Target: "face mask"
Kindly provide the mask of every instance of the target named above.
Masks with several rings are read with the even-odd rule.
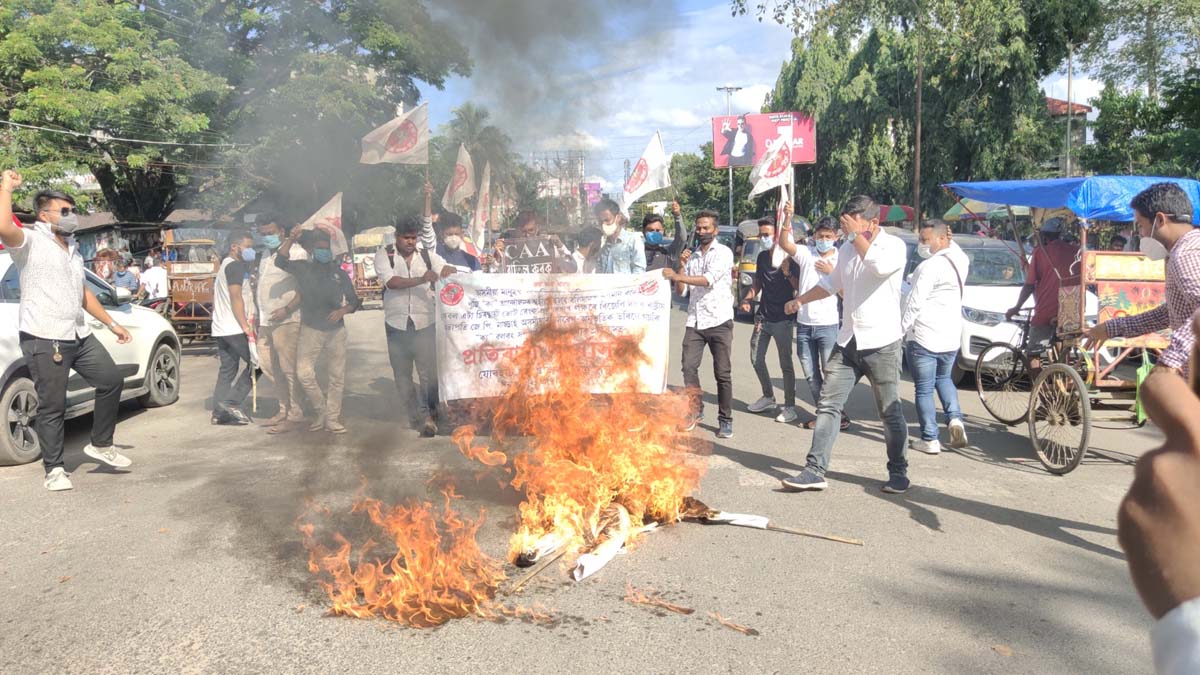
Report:
[[[458,250],[462,244],[462,237],[459,235],[449,235],[444,238],[443,242],[446,247],[451,250]]]
[[[662,232],[656,231],[648,231],[645,236],[645,240],[648,245],[657,246],[661,245],[663,242],[663,236]]]
[[[1167,258],[1169,250],[1152,236],[1157,228],[1157,223],[1153,223],[1150,235],[1141,237],[1139,243],[1139,251],[1148,258],[1153,261],[1158,261]]]
[[[318,263],[323,264],[327,264],[331,262],[333,258],[331,250],[329,249],[318,248],[313,251],[313,260]]]
[[[57,224],[53,226],[53,229],[62,234],[67,235],[73,234],[79,228],[79,222],[76,214],[71,213],[65,216],[61,216]]]
[[[820,253],[825,253],[831,251],[835,246],[836,242],[831,240],[825,240],[819,239],[815,241],[815,248]]]
[[[919,244],[917,247],[917,252],[920,257],[924,259],[930,258],[933,254],[930,245],[926,244]]]
[[[261,237],[261,241],[264,246],[270,250],[277,250],[281,245],[281,239],[279,235],[273,234],[268,235],[264,235]]]
[[[603,233],[606,237],[610,237],[616,234],[620,228],[618,223],[615,221],[609,222],[611,223],[602,224],[601,228]]]
[[[773,240],[771,236],[763,237],[760,236],[760,240],[762,248],[771,248],[773,245]]]
[[[241,257],[243,261],[248,262],[254,262],[256,258],[256,253],[254,249],[250,248],[246,248],[241,251]]]
[[[704,234],[697,234],[697,237],[700,244],[706,246],[712,242],[716,234],[710,233],[706,233]]]

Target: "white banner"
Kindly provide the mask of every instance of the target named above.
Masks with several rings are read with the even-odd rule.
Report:
[[[640,366],[639,392],[659,395],[665,391],[670,337],[670,286],[657,271],[634,275],[532,274],[457,274],[440,282],[437,303],[437,352],[441,401],[502,396],[506,387],[506,373],[530,332],[548,320],[548,304],[552,303],[559,321],[577,320],[605,327],[619,335],[637,335],[648,360]],[[590,391],[596,394],[616,393],[618,383],[609,378],[605,365],[613,345],[586,334],[579,335],[579,359],[594,375]]]
[[[350,250],[342,230],[342,195],[340,191],[315,213],[299,226],[299,230],[308,230],[321,229],[330,235],[332,252],[336,256],[342,255]]]
[[[463,143],[460,148],[451,179],[442,198],[442,206],[446,211],[455,212],[460,204],[475,193],[474,172],[471,156]]]
[[[621,209],[627,214],[630,206],[640,198],[650,192],[672,186],[669,171],[671,158],[665,151],[660,132],[656,132],[648,144],[642,156],[634,167],[629,178],[624,187]]]
[[[428,164],[428,152],[430,136],[428,118],[428,103],[398,117],[374,130],[361,140],[362,149],[360,163],[365,164],[394,163],[399,164]]]
[[[476,205],[473,221],[468,235],[472,244],[479,248],[485,246],[485,231],[490,218],[491,184],[490,161],[485,163],[477,196]]]

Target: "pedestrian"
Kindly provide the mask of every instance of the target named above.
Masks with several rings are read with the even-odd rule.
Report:
[[[300,297],[300,325],[297,346],[297,379],[316,416],[308,428],[312,432],[326,430],[336,435],[348,432],[341,419],[344,388],[347,341],[344,317],[362,306],[349,276],[340,267],[333,251],[331,233],[323,229],[302,230],[296,226],[282,243],[275,257],[276,267],[295,276]],[[318,361],[325,366],[327,377],[326,390],[321,392],[316,370]],[[307,260],[291,259],[292,246],[298,239],[307,256]]]
[[[126,468],[132,460],[117,452],[112,443],[124,380],[107,351],[91,331],[85,313],[114,332],[120,345],[130,342],[132,335],[112,318],[88,288],[82,258],[73,234],[78,226],[74,199],[59,191],[42,191],[34,198],[37,220],[31,228],[20,228],[13,223],[12,192],[22,184],[22,176],[10,169],[0,174],[0,240],[18,270],[21,293],[18,312],[18,341],[38,397],[38,411],[33,423],[41,448],[45,472],[44,487],[54,492],[73,488],[63,460],[64,424],[68,380],[73,371],[94,389],[93,423],[90,441],[84,448],[85,455],[113,467]]]
[[[837,343],[840,319],[837,295],[803,304],[796,313],[796,352],[809,389],[815,411],[820,399],[828,362]],[[797,289],[799,294],[806,293],[828,279],[836,267],[839,259],[837,244],[839,227],[834,218],[827,216],[817,221],[809,244],[795,244],[791,236],[792,205],[788,203],[787,218],[782,230],[779,245],[790,256],[797,269],[798,277]],[[844,432],[850,425],[850,418],[843,409],[838,428]],[[815,429],[816,421],[815,417],[802,425],[807,429]]]
[[[761,387],[762,396],[747,407],[751,413],[769,412],[776,415],[776,422],[789,423],[798,418],[795,406],[796,381],[794,367],[791,356],[794,321],[785,311],[785,305],[794,298],[798,280],[797,267],[786,257],[778,269],[773,264],[775,223],[771,217],[758,219],[760,250],[756,262],[756,269],[752,285],[741,300],[741,308],[744,313],[750,313],[754,298],[762,294],[754,317],[754,328],[751,339],[751,361]],[[774,341],[783,374],[784,404],[782,408],[778,408],[767,362],[767,355],[772,341]]]
[[[1126,250],[1128,243],[1124,236],[1116,233],[1110,240],[1107,250],[1114,252],[1122,252]]]
[[[715,240],[719,214],[710,210],[703,210],[695,216],[695,230],[699,245],[695,251],[686,248],[680,255],[679,267],[662,269],[664,278],[675,282],[678,294],[687,293],[689,298],[685,332],[682,345],[682,370],[685,387],[690,398],[690,414],[682,429],[690,432],[704,418],[698,369],[706,346],[712,355],[718,398],[718,438],[732,438],[732,413],[731,351],[733,330],[733,305],[732,276],[734,261],[732,250]]]
[[[168,297],[168,275],[157,255],[149,258],[147,269],[142,274],[140,278],[140,285],[137,293],[139,297],[151,300],[160,299]]]
[[[1152,185],[1137,195],[1132,202],[1136,225],[1139,229],[1141,253],[1152,260],[1167,259],[1165,274],[1165,302],[1152,310],[1131,316],[1116,318],[1088,329],[1086,335],[1088,343],[1094,346],[1114,337],[1134,337],[1167,329],[1171,331],[1169,346],[1160,354],[1155,367],[1187,375],[1189,354],[1196,339],[1189,318],[1200,308],[1200,226],[1194,225],[1195,207],[1186,193],[1175,183],[1165,182]]]
[[[968,441],[955,385],[951,375],[961,344],[964,284],[969,272],[969,258],[952,239],[950,227],[938,219],[922,221],[917,252],[923,260],[912,274],[910,289],[902,304],[901,327],[906,337],[908,363],[915,387],[915,401],[921,437],[910,440],[909,447],[934,456],[941,451],[934,398],[935,388],[948,420],[948,430],[951,447],[960,448],[967,446]]]
[[[595,227],[584,227],[575,238],[575,250],[572,254],[578,273],[595,274],[603,235],[600,229]]]
[[[259,215],[257,231],[263,249],[258,265],[256,297],[258,306],[258,331],[256,344],[263,373],[272,381],[279,403],[278,413],[264,422],[269,434],[285,433],[303,426],[304,414],[302,403],[304,395],[297,373],[297,356],[299,347],[301,299],[297,279],[275,263],[286,231],[279,216],[269,213]]]
[[[518,239],[538,239],[543,237],[538,215],[535,211],[527,210],[518,213],[513,230],[505,231],[493,244],[493,253],[490,257],[490,272],[505,272],[509,264],[519,256],[509,254],[508,245]],[[553,249],[551,254],[558,272],[577,272],[575,260],[556,234],[545,235]]]
[[[646,260],[644,242],[636,233],[626,228],[627,221],[616,202],[608,198],[600,200],[592,209],[600,225],[603,236],[596,272],[606,274],[638,274],[646,271]]]
[[[439,218],[438,227],[440,234],[440,240],[437,246],[436,251],[447,263],[456,267],[458,271],[466,273],[474,272],[480,270],[480,263],[478,258],[464,250],[463,223],[462,217],[453,213],[445,213]]]
[[[783,480],[784,487],[796,490],[824,490],[827,486],[825,476],[840,426],[840,413],[858,381],[865,376],[871,385],[881,421],[887,450],[889,479],[881,488],[886,493],[905,493],[909,488],[906,453],[907,428],[899,393],[900,372],[902,359],[900,308],[900,288],[907,255],[905,243],[879,226],[880,207],[868,196],[854,196],[843,206],[839,222],[846,239],[839,252],[838,264],[830,276],[789,304],[788,312],[792,313],[805,304],[841,293],[843,298],[843,316],[836,346],[828,362],[817,410],[817,419],[805,467],[797,476]]]
[[[439,277],[454,274],[458,270],[434,251],[418,247],[418,224],[410,219],[397,226],[395,252],[390,255],[382,248],[375,256],[375,268],[384,291],[383,305],[389,360],[400,399],[400,408],[412,428],[420,427],[422,436],[433,437],[438,431],[437,363],[435,325],[435,295],[433,286]],[[417,374],[417,387],[413,382],[414,366]]]
[[[1075,263],[1079,249],[1060,240],[1064,224],[1062,217],[1053,217],[1044,222],[1039,231],[1041,245],[1034,249],[1025,283],[1014,306],[1006,311],[1005,317],[1010,320],[1018,313],[1030,297],[1034,298],[1034,308],[1029,327],[1028,348],[1034,355],[1030,360],[1031,369],[1040,370],[1041,361],[1038,357],[1048,349],[1055,338],[1059,307],[1059,291],[1062,286],[1076,286],[1080,284],[1079,270]]]
[[[249,293],[251,272],[255,259],[253,240],[248,232],[237,232],[230,237],[228,249],[218,269],[214,285],[211,333],[216,343],[219,365],[213,396],[213,409],[211,423],[215,425],[246,425],[252,421],[240,408],[251,391],[254,372],[250,344],[255,335],[249,307],[253,304],[253,296]]]
[[[96,251],[92,260],[92,266],[93,272],[103,280],[111,284],[115,270],[115,263],[118,258],[117,252],[109,248],[103,248]]]
[[[681,252],[688,246],[690,234],[685,227],[679,202],[673,200],[671,209],[674,221],[674,238],[669,246],[664,246],[664,222],[662,216],[654,213],[647,214],[643,219],[642,229],[645,248],[646,270],[657,270],[666,268],[675,269]]]
[[[131,296],[137,292],[140,286],[140,282],[136,273],[129,269],[127,260],[122,257],[118,257],[114,262],[114,271],[111,284],[116,288],[123,288],[129,291]]]

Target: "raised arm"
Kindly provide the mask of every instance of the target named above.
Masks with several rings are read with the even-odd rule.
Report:
[[[0,243],[9,248],[18,248],[24,245],[24,231],[13,222],[12,198],[14,190],[22,184],[22,177],[13,170],[4,170],[0,178]]]

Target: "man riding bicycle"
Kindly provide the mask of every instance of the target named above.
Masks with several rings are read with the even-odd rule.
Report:
[[[1031,357],[1030,364],[1033,369],[1040,369],[1040,360],[1032,356],[1044,353],[1050,346],[1055,336],[1059,309],[1059,289],[1063,286],[1079,285],[1080,281],[1078,270],[1074,268],[1079,248],[1060,240],[1064,223],[1063,218],[1055,217],[1044,222],[1039,232],[1042,244],[1034,250],[1025,283],[1015,305],[1006,312],[1006,318],[1011,320],[1030,297],[1034,296],[1035,304],[1029,328],[1028,349]]]

